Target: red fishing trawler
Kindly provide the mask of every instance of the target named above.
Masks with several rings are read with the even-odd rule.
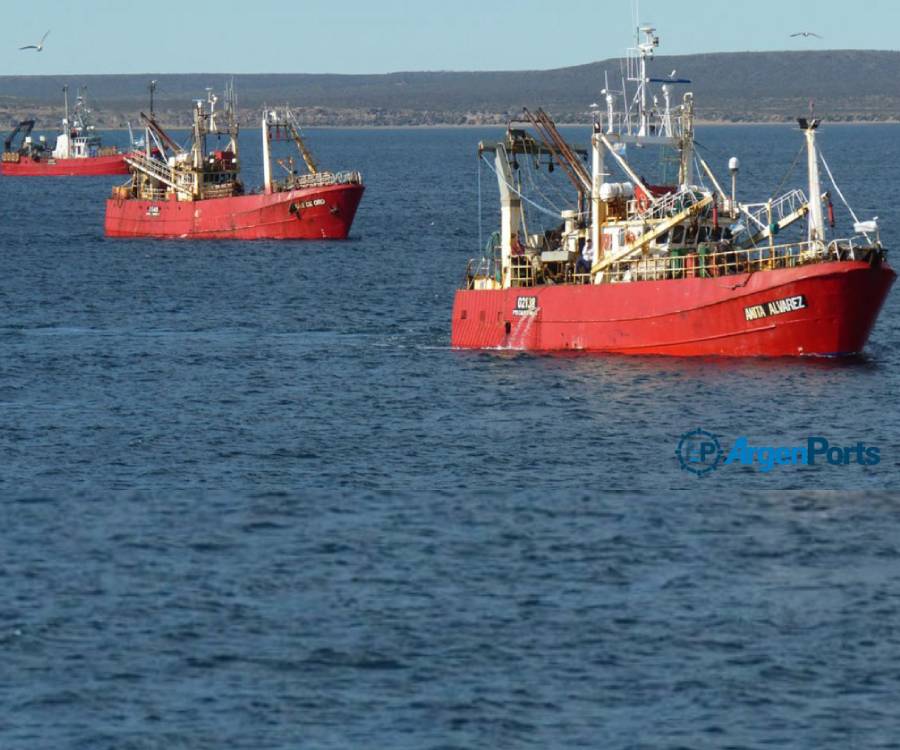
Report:
[[[80,89],[70,121],[68,108],[68,86],[63,88],[65,104],[65,115],[62,121],[62,132],[57,136],[55,148],[51,149],[42,135],[36,143],[32,139],[31,133],[35,125],[35,120],[24,120],[6,137],[0,164],[0,174],[12,176],[87,176],[128,174],[128,167],[125,161],[125,155],[115,147],[103,147],[100,138],[89,121],[90,111],[87,105],[85,89]],[[21,143],[16,147],[15,140],[21,138]]]
[[[145,151],[127,156],[132,177],[128,184],[115,188],[106,206],[105,227],[106,236],[205,239],[346,239],[365,188],[360,173],[320,171],[289,108],[266,109],[262,118],[264,185],[260,191],[247,192],[241,180],[234,92],[229,90],[223,112],[216,112],[217,97],[210,92],[206,101],[195,102],[191,148],[182,148],[164,131],[152,116],[141,115],[146,127]],[[292,157],[276,161],[286,174],[280,179],[273,178],[271,144],[276,141],[294,141],[306,166],[306,174],[298,174]],[[207,151],[207,137],[211,135],[228,137],[225,148]]]
[[[732,178],[730,195],[695,148],[692,94],[685,94],[678,107],[671,104],[673,86],[691,81],[648,78],[647,66],[660,42],[654,27],[644,26],[627,57],[627,80],[635,85],[633,96],[605,87],[606,112],[595,111],[590,150],[570,147],[545,112],[525,112],[523,123],[534,128],[535,135],[511,124],[503,142],[479,145],[479,157],[496,173],[501,199],[501,229],[488,244],[483,258],[469,262],[464,287],[456,292],[450,341],[455,348],[602,352],[642,355],[705,356],[751,356],[846,355],[862,352],[896,276],[887,262],[876,219],[861,222],[847,203],[855,235],[845,239],[834,236],[835,214],[830,193],[820,187],[820,165],[826,170],[835,194],[844,199],[816,142],[819,120],[811,117],[798,120],[805,138],[808,196],[798,188],[759,203],[739,202],[736,197],[737,158],[728,163]],[[527,194],[542,163],[561,167],[577,192],[576,208],[555,213]],[[672,152],[678,171],[678,184],[651,185],[626,158],[631,147],[642,157],[650,145]],[[559,226],[543,233],[529,233],[526,208],[552,214]],[[611,182],[608,161],[622,170],[624,182]],[[662,99],[649,93],[650,83],[661,83]]]

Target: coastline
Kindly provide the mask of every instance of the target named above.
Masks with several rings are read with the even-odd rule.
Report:
[[[358,124],[352,125],[330,124],[302,124],[303,129],[312,130],[454,130],[496,128],[506,128],[506,122],[468,124],[444,123],[422,124]],[[769,120],[751,121],[713,120],[697,119],[694,125],[704,127],[779,126],[792,126],[796,124],[796,120],[773,121]],[[900,125],[900,119],[870,120],[833,120],[823,117],[823,123],[832,126],[859,126]],[[565,128],[588,127],[590,122],[558,122],[557,127]],[[127,125],[109,126],[97,127],[98,131],[116,132],[129,130]],[[189,130],[182,124],[167,124],[164,120],[161,124],[166,129],[174,131]],[[35,132],[45,132],[54,131],[54,126],[47,128],[35,128]],[[252,129],[255,124],[244,124],[241,128]]]

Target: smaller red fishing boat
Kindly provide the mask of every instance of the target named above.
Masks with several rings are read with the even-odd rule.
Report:
[[[200,239],[346,239],[365,188],[360,173],[320,171],[289,108],[265,109],[262,119],[264,186],[255,192],[247,191],[241,179],[234,93],[230,91],[223,111],[216,112],[217,97],[210,93],[206,102],[198,100],[194,109],[192,143],[189,149],[181,148],[152,117],[141,115],[146,127],[145,150],[126,157],[133,178],[125,185],[115,188],[106,206],[105,229],[107,236]],[[273,176],[272,144],[277,141],[294,142],[306,167],[306,173],[299,175],[293,157],[274,160],[285,174],[277,179]],[[227,143],[209,151],[207,137],[228,138]]]
[[[90,111],[87,105],[84,89],[80,90],[71,119],[68,110],[68,87],[64,87],[65,115],[62,121],[62,131],[57,137],[55,147],[51,149],[42,135],[35,143],[31,135],[36,121],[30,119],[20,122],[4,141],[4,149],[0,163],[0,174],[12,176],[89,176],[127,174],[128,170],[124,155],[115,147],[103,147],[99,136],[89,122]],[[15,145],[18,138],[20,143]]]

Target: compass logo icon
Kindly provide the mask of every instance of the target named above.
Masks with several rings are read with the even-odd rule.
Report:
[[[686,433],[680,439],[676,453],[682,469],[699,477],[704,477],[716,470],[723,461],[724,455],[717,436],[703,429],[699,429]]]

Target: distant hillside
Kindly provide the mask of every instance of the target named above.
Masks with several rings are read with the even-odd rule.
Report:
[[[542,106],[562,121],[585,121],[590,103],[599,100],[606,70],[612,82],[620,77],[620,59],[546,71],[496,72],[413,72],[378,75],[315,75],[301,74],[235,75],[235,81],[245,118],[264,104],[287,102],[300,108],[304,121],[317,124],[455,124],[502,121],[525,106]],[[822,51],[796,52],[730,53],[660,57],[654,63],[655,74],[662,76],[677,68],[679,76],[691,77],[699,118],[709,120],[742,121],[786,120],[806,111],[811,98],[822,115],[833,120],[900,120],[900,51]],[[147,107],[147,84],[150,78],[158,79],[157,108],[171,124],[185,124],[189,115],[188,103],[211,86],[221,91],[225,77],[220,74],[144,75],[0,77],[0,117],[4,125],[29,113],[55,120],[61,104],[61,86],[87,85],[100,124],[114,127]]]

